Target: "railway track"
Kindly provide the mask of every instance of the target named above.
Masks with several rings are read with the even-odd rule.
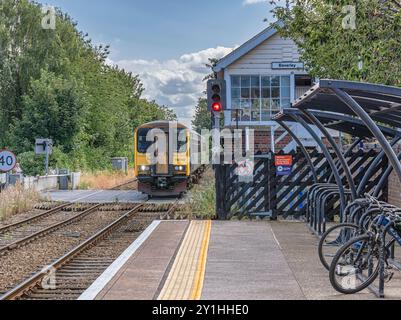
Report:
[[[129,181],[116,186],[109,190],[136,190],[137,188],[137,183],[138,179],[136,178]]]
[[[54,262],[42,270],[34,274],[22,283],[0,297],[0,300],[34,299],[43,300],[51,299],[54,300],[73,300],[78,298],[107,268],[155,219],[165,219],[173,215],[177,207],[177,203],[173,204],[165,204],[161,205],[145,203],[138,205],[124,214],[107,226]]]
[[[40,214],[35,215],[17,222],[0,227],[0,235],[9,232],[9,231],[23,226],[36,221],[39,220],[43,219],[53,214],[57,213],[70,204],[66,203],[58,206],[54,208],[48,210]]]
[[[43,237],[79,220],[94,212],[100,205],[90,205],[85,207],[68,204],[64,204],[41,214],[13,224],[0,228],[0,256],[4,255],[33,241]],[[80,210],[82,212],[75,213]]]

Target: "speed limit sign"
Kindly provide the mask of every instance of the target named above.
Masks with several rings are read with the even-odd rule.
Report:
[[[8,150],[0,150],[0,172],[5,173],[6,173],[14,169],[16,165],[17,162],[16,157],[14,153]]]

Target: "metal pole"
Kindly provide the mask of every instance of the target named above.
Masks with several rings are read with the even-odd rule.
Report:
[[[300,148],[306,159],[311,169],[313,175],[314,181],[314,183],[318,183],[318,177],[311,158],[305,147],[303,145],[301,141],[297,136],[292,130],[292,129],[283,122],[281,121],[277,121],[276,119],[276,122],[288,132]]]
[[[271,150],[274,155],[275,153],[275,130],[274,126],[271,126]]]
[[[341,216],[345,209],[347,204],[346,200],[344,187],[342,183],[342,180],[339,174],[338,170],[332,157],[329,151],[321,140],[318,136],[314,131],[306,122],[303,118],[297,115],[291,115],[294,119],[295,121],[300,123],[309,133],[316,142],[320,147],[326,158],[334,174],[335,179],[338,187],[340,196],[341,214]]]
[[[223,168],[221,164],[220,141],[217,136],[212,139],[214,142],[213,149],[214,151],[212,156],[215,170],[215,179],[216,201],[216,212],[220,220],[221,219],[225,219],[227,214],[224,209],[224,199],[225,191],[222,185],[222,170]],[[221,129],[220,128],[220,117],[216,113],[212,112],[211,116],[211,120],[212,124],[213,134],[218,135],[217,130]]]
[[[365,110],[347,93],[340,89],[334,88],[332,89],[339,98],[358,116],[359,116],[378,141],[388,157],[390,162],[397,174],[401,184],[401,164],[397,157],[395,152],[385,137],[376,124]]]
[[[357,196],[357,193],[355,183],[349,167],[343,155],[335,142],[333,138],[327,130],[323,125],[314,115],[310,113],[306,110],[301,110],[301,112],[305,114],[319,129],[328,140],[339,160],[342,167],[343,167],[351,192],[352,200],[356,200]]]
[[[46,148],[45,163],[45,168],[46,176],[48,176],[49,172],[49,146],[47,140],[45,143],[44,141],[45,150]]]

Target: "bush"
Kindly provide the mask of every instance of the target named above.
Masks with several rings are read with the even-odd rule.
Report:
[[[127,176],[124,172],[116,171],[98,171],[100,172],[91,173],[87,172],[82,174],[80,181],[79,189],[84,190],[92,189],[97,190],[101,190],[110,189],[119,185],[121,185],[134,179],[134,172],[131,170]]]
[[[33,189],[25,190],[23,186],[19,184],[15,186],[11,186],[4,190],[0,194],[0,220],[3,220],[9,216],[25,212],[33,209],[34,205],[40,200],[39,194]]]
[[[23,174],[27,176],[34,176],[43,175],[45,172],[45,156],[39,156],[37,155],[33,152],[26,152],[18,155],[17,159],[23,171]]]
[[[196,184],[190,192],[189,200],[186,204],[185,209],[186,213],[193,216],[198,216],[203,218],[212,219],[216,218],[216,203],[215,180],[213,170],[209,169],[205,173],[197,186]]]

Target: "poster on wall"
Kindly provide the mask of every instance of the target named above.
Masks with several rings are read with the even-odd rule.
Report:
[[[278,176],[286,176],[291,175],[292,171],[293,163],[293,156],[291,155],[277,155],[279,156],[275,156],[275,160],[276,172]]]

